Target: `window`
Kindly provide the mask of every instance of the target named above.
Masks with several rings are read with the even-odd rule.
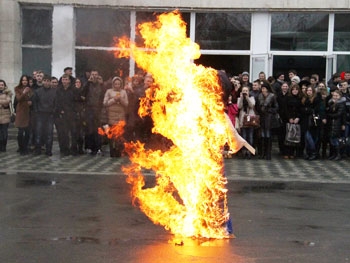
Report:
[[[327,51],[328,26],[328,14],[318,13],[320,14],[294,13],[281,13],[277,14],[272,14],[271,27],[271,50],[303,51]]]
[[[115,58],[113,51],[99,50],[90,49],[86,50],[76,50],[76,68],[77,76],[82,76],[86,71],[90,71],[93,69],[97,70],[104,80],[106,80],[111,77],[116,75],[124,77],[129,75],[129,59],[123,58]]]
[[[52,9],[30,9],[22,8],[22,44],[30,45],[52,45]]]
[[[250,50],[251,21],[251,14],[239,13],[196,13],[196,28],[195,41],[199,44],[201,49],[220,50]]]
[[[113,48],[115,44],[115,38],[125,36],[130,37],[130,11],[102,8],[76,8],[76,14],[76,68],[77,76],[83,75],[86,70],[97,69],[104,79],[106,79],[116,75],[125,76],[129,74],[129,59],[118,59],[114,57]]]
[[[31,75],[34,70],[43,70],[46,74],[51,74],[52,32],[52,12],[51,8],[47,8],[23,7],[22,10],[22,70],[23,74],[27,74]]]
[[[113,37],[130,36],[130,11],[121,11],[112,9],[98,8],[77,8],[76,11],[76,46],[87,46],[112,47],[114,44]]]
[[[23,47],[22,50],[22,70],[23,74],[26,74],[31,76],[33,71],[36,70],[41,70],[46,74],[51,74],[51,64],[52,58],[51,49],[33,48],[27,48]]]
[[[350,69],[350,55],[337,55],[337,72],[349,71]]]
[[[334,33],[334,51],[349,51],[350,49],[350,14],[335,14]]]

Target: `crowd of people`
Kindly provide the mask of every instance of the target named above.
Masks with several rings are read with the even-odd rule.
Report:
[[[275,137],[278,144],[279,153],[282,158],[286,159],[303,158],[311,161],[319,158],[333,160],[340,160],[346,156],[350,156],[349,136],[350,130],[350,72],[335,73],[329,81],[320,80],[318,74],[314,74],[300,78],[295,70],[290,70],[286,79],[284,73],[279,73],[274,77],[266,77],[265,72],[260,72],[258,78],[249,84],[249,72],[243,72],[241,76],[235,76],[231,78],[232,87],[227,96],[226,111],[235,127],[244,139],[256,148],[258,158],[271,160],[272,138]],[[299,127],[300,135],[297,143],[286,141],[288,123]],[[249,125],[244,121],[245,116],[253,117],[258,116],[260,121],[259,125],[253,126]],[[252,154],[243,148],[237,155],[250,159]]]
[[[0,80],[0,143],[1,147],[0,151],[5,152],[7,143],[9,122],[11,122],[11,115],[15,115],[14,125],[18,130],[17,138],[19,154],[24,155],[31,154],[52,156],[54,132],[56,128],[59,149],[62,156],[77,155],[88,153],[92,155],[102,153],[102,145],[109,144],[110,157],[122,157],[125,139],[130,140],[143,140],[151,133],[152,123],[149,119],[139,117],[138,112],[140,98],[145,96],[145,90],[154,82],[151,75],[141,73],[125,80],[117,76],[104,82],[97,70],[92,70],[81,77],[72,77],[72,67],[66,67],[60,79],[46,75],[40,70],[34,71],[32,76],[22,75],[18,84],[14,89],[14,94],[6,85],[5,80]],[[107,139],[99,133],[99,128],[107,126],[111,127],[124,120],[126,124],[124,137]]]
[[[52,77],[39,70],[33,72],[32,76],[22,75],[13,93],[7,86],[5,80],[0,80],[0,152],[6,151],[9,124],[15,112],[14,126],[18,129],[17,141],[19,154],[24,155],[30,154],[52,156],[54,129],[56,129],[60,154],[64,156],[86,154],[95,155],[101,153],[103,144],[109,144],[110,157],[122,157],[125,140],[147,140],[151,134],[152,121],[149,117],[141,118],[138,114],[140,99],[145,96],[145,92],[153,83],[152,76],[141,71],[131,78],[114,77],[104,82],[98,70],[92,70],[77,78],[72,76],[72,67],[66,67],[61,78]],[[249,83],[249,72],[244,72],[237,76],[227,76],[225,72],[219,70],[218,75],[222,85],[225,110],[234,126],[245,140],[257,150],[257,158],[271,160],[272,143],[277,141],[280,156],[285,159],[303,158],[307,160],[323,159],[338,160],[350,155],[350,148],[348,140],[350,131],[350,72],[335,73],[329,81],[320,80],[317,74],[300,78],[295,70],[290,70],[286,78],[283,72],[267,78],[264,72],[260,72],[255,81]],[[124,136],[107,140],[98,132],[100,127],[112,127],[123,120],[126,124]],[[300,126],[300,139],[298,143],[285,143],[287,123]],[[254,156],[244,147],[235,156],[250,159]],[[255,126],[246,125],[246,116],[259,117],[259,123]]]

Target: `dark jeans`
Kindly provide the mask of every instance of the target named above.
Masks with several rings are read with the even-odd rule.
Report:
[[[305,147],[307,155],[311,155],[315,154],[316,156],[317,152],[317,144],[319,139],[318,137],[318,133],[314,131],[307,130],[305,134]]]
[[[254,128],[241,128],[241,132],[242,136],[249,144],[253,146],[253,138]]]
[[[37,117],[37,113],[31,110],[30,115],[29,132],[29,146],[35,146],[36,136],[36,127]]]
[[[79,116],[77,116],[73,124],[74,126],[74,130],[75,134],[74,139],[75,137],[75,141],[72,141],[72,144],[71,149],[74,151],[80,152],[80,154],[83,150],[84,139],[85,129],[84,123],[83,119]]]
[[[29,126],[27,127],[18,128],[17,139],[20,153],[26,153],[28,150],[28,146],[30,134],[30,128]]]
[[[85,148],[90,150],[94,153],[101,149],[101,137],[98,133],[98,128],[100,125],[100,111],[94,108],[86,108],[86,125],[85,144]]]
[[[72,151],[77,152],[76,145],[76,125],[74,124],[72,116],[61,116],[60,118],[56,119],[55,123],[56,123],[57,132],[60,151],[62,153],[68,154],[72,148]]]
[[[350,136],[350,124],[346,124],[345,126],[344,137],[347,138]],[[348,154],[346,155],[350,156],[350,146],[347,145],[342,151],[342,152]]]
[[[278,129],[277,127],[277,132],[278,140],[279,150],[280,154],[284,156],[284,155],[288,155],[288,151],[286,145],[285,146],[286,129],[286,124],[284,121],[281,126]]]
[[[41,142],[45,142],[44,143],[46,147],[46,153],[51,153],[52,149],[53,141],[53,135],[54,119],[53,114],[49,113],[37,113],[35,133],[36,134],[35,141],[35,145],[36,151],[40,151],[41,147]]]
[[[7,124],[0,124],[0,151],[6,151],[6,147],[8,138],[8,131],[9,123],[5,123]]]

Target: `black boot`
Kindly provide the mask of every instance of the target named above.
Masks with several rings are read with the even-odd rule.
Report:
[[[310,156],[309,156],[308,160],[313,161],[311,160],[316,160],[317,158],[317,154],[315,152],[311,152]]]
[[[271,160],[272,143],[272,142],[271,138],[265,138],[265,152],[266,160]]]
[[[260,159],[264,159],[265,157],[265,153],[264,144],[265,138],[260,138],[258,144],[258,158]]]
[[[336,154],[335,147],[331,145],[330,147],[328,160],[334,160],[332,159],[336,158]]]
[[[22,136],[17,136],[18,145],[19,149],[19,153],[22,155],[24,155],[24,151],[23,138]]]
[[[0,140],[0,152],[5,152],[6,151],[5,148],[4,144],[4,140]]]
[[[338,161],[342,159],[339,146],[337,147],[335,147],[335,156],[334,161]]]

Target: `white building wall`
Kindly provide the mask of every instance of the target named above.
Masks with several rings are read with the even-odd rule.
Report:
[[[13,89],[15,84],[17,84],[21,74],[21,67],[22,69],[21,60],[21,35],[19,13],[20,15],[20,9],[19,5],[17,1],[9,0],[1,0],[0,3],[0,79],[4,79],[9,87]]]
[[[350,0],[296,0],[292,1],[288,0],[283,0],[279,1],[273,0],[219,0],[215,1],[209,0],[146,0],[55,0],[0,0],[0,77],[6,80],[9,87],[14,87],[18,82],[21,73],[21,31],[20,4],[50,5],[54,5],[53,20],[62,22],[65,26],[53,27],[53,56],[52,75],[61,76],[64,67],[71,66],[74,68],[74,38],[67,41],[66,36],[74,37],[74,6],[113,6],[130,10],[135,9],[155,10],[157,11],[179,9],[185,11],[218,11],[222,12],[233,11],[245,11],[253,13],[252,38],[251,51],[247,51],[252,54],[251,69],[255,62],[259,64],[259,68],[264,68],[268,70],[266,66],[268,62],[266,57],[253,60],[253,55],[263,54],[268,49],[267,36],[270,27],[264,27],[268,22],[267,18],[269,12],[286,11],[329,11],[333,12],[338,11],[350,11]],[[266,35],[263,42],[258,43],[259,37]],[[64,33],[65,37],[61,37]]]
[[[269,13],[265,12],[257,12],[252,14],[251,37],[251,48],[252,53],[250,67],[250,80],[252,81],[258,78],[259,72],[263,71],[268,76],[272,75],[272,72],[270,72],[268,61],[268,53],[270,46],[270,18]]]
[[[52,56],[52,71],[50,75],[60,77],[63,73],[63,69],[68,66],[75,68],[75,50],[74,45],[75,41],[74,36],[75,36],[74,27],[74,10],[73,6],[65,6],[60,5],[54,6],[53,13],[53,23]]]
[[[328,0],[282,0],[234,0],[236,1],[228,0],[190,0],[192,1],[184,0],[73,0],[75,1],[69,0],[22,0],[21,3],[34,3],[68,5],[72,4],[87,5],[95,5],[124,6],[130,8],[151,7],[155,7],[160,9],[165,8],[169,8],[171,9],[176,8],[199,9],[225,9],[230,9],[231,8],[253,10],[262,9],[265,11],[269,10],[302,9],[311,9],[315,10],[324,9],[345,10],[350,8],[350,0],[336,0],[332,1]]]

